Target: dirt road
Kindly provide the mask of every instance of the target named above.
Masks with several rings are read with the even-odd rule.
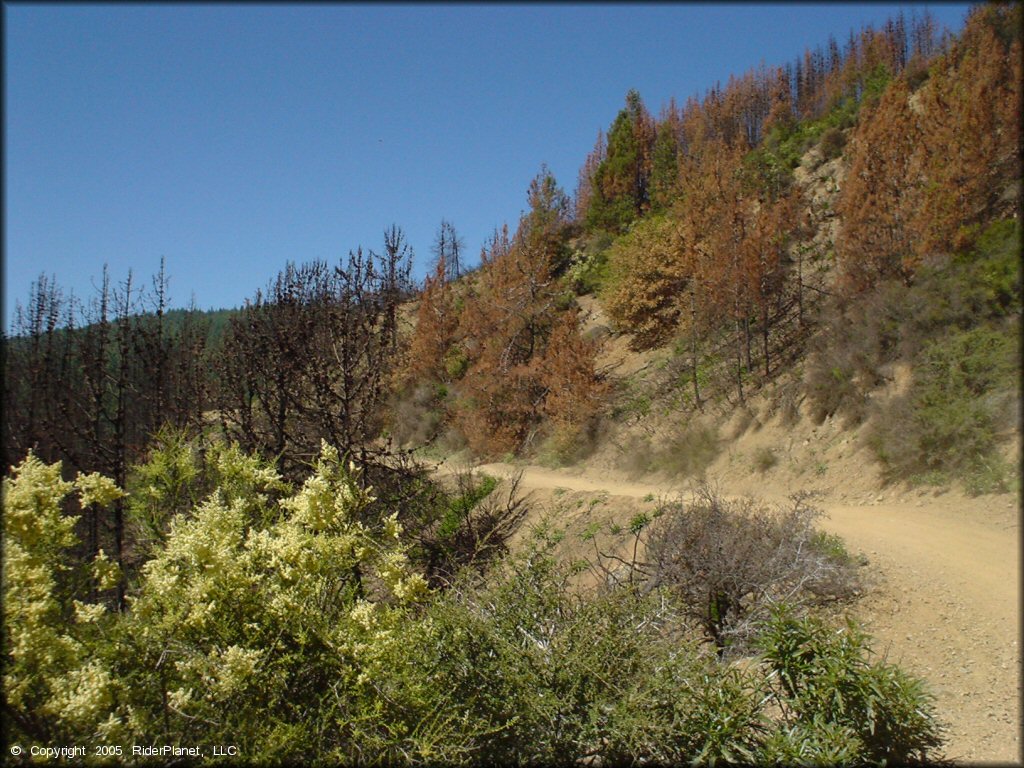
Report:
[[[1007,495],[968,499],[951,493],[938,496],[928,494],[854,504],[825,497],[817,502],[824,512],[820,526],[843,537],[849,549],[866,555],[879,583],[859,606],[858,613],[876,639],[876,649],[929,682],[941,717],[948,725],[946,756],[957,763],[973,762],[1016,763],[1020,762],[1020,548],[1019,515],[1015,499]],[[506,464],[486,464],[475,469],[501,478],[522,470],[524,487],[602,493],[631,499],[675,495],[680,487],[622,480],[607,475],[579,474],[536,467],[516,468]],[[762,484],[749,487],[722,487],[723,493],[740,495],[748,493],[779,502],[786,493]]]

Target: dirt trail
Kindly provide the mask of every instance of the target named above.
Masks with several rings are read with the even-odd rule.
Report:
[[[826,497],[817,502],[824,512],[820,526],[843,537],[849,549],[865,554],[879,582],[857,611],[877,641],[876,649],[929,682],[941,716],[949,726],[946,756],[956,762],[1016,763],[1020,761],[1020,582],[1018,509],[1009,496],[969,499],[952,494],[900,498],[857,505]],[[672,495],[684,489],[679,486],[621,480],[608,473],[576,473],[530,466],[519,468],[504,464],[488,464],[474,469],[503,478],[521,470],[525,489],[564,489],[637,499]],[[766,485],[720,489],[729,494],[752,493],[777,502],[785,496]]]

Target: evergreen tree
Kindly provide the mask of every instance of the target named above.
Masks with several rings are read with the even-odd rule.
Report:
[[[680,118],[673,102],[664,118],[658,123],[651,153],[650,206],[652,213],[665,211],[679,195],[678,177],[679,173],[680,133]]]
[[[653,123],[638,93],[633,89],[627,93],[625,108],[620,111],[608,132],[606,156],[597,168],[592,182],[591,199],[586,222],[589,227],[620,233],[634,220],[645,212],[649,206],[648,185],[650,176],[651,150],[654,139]]]

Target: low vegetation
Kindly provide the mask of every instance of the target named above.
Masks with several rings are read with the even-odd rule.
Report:
[[[821,513],[810,504],[807,495],[795,495],[789,508],[774,508],[751,498],[731,502],[706,485],[698,487],[693,501],[662,504],[653,515],[637,517],[630,527],[635,540],[631,560],[599,552],[597,567],[615,581],[641,585],[644,592],[663,590],[676,595],[686,616],[694,621],[721,656],[747,652],[772,610],[782,604],[794,609],[846,601],[861,593],[862,586],[858,564],[846,552],[841,542],[816,530],[812,522]]]
[[[923,268],[909,286],[897,281],[883,281],[858,301],[837,308],[838,319],[815,342],[806,368],[805,382],[813,413],[819,420],[836,414],[851,423],[869,422],[870,441],[889,478],[921,482],[945,482],[958,478],[973,492],[1007,491],[1011,472],[999,453],[1000,439],[1012,433],[1019,420],[1020,337],[1019,332],[1021,298],[1019,256],[1021,234],[1019,221],[997,221],[981,232],[973,249],[951,258],[942,258]],[[887,397],[878,397],[879,390],[899,364],[911,372],[909,386]]]
[[[756,507],[729,510],[712,498],[658,530],[655,580],[587,591],[571,584],[575,570],[551,556],[554,538],[540,530],[520,553],[495,560],[489,569],[467,568],[435,590],[427,584],[396,512],[361,522],[375,498],[334,450],[325,445],[306,480],[294,488],[270,464],[229,445],[214,450],[206,483],[180,469],[191,462],[180,450],[138,470],[157,489],[132,501],[137,520],[156,519],[169,492],[189,501],[170,518],[133,579],[127,611],[111,610],[118,569],[102,552],[90,562],[73,561],[75,518],[62,513],[61,504],[72,493],[81,507],[111,505],[122,492],[99,474],[63,482],[60,468],[29,455],[4,482],[5,514],[3,590],[7,647],[5,714],[11,738],[21,743],[86,742],[236,745],[247,762],[552,763],[598,757],[609,762],[764,762],[797,755],[810,761],[903,762],[927,760],[942,743],[930,699],[919,682],[872,656],[860,631],[789,613],[780,604],[758,616],[734,611],[753,595],[750,587],[704,580],[706,569],[723,577],[731,566],[700,543],[761,521],[759,532],[739,537],[733,555],[749,554],[757,564],[741,571],[778,598],[799,598],[797,586],[818,596],[837,592],[837,562],[809,536],[808,509],[800,505],[774,525]],[[753,664],[739,666],[714,654],[688,620],[697,605],[709,605],[707,591],[691,587],[703,579],[719,612],[703,616],[706,631],[733,632],[738,614],[757,627],[758,654]],[[472,509],[494,494],[491,483],[461,490],[439,523],[438,540],[450,541]],[[686,536],[694,513],[705,538]]]

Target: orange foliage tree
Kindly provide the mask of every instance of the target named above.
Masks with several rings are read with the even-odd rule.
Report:
[[[848,287],[859,291],[888,274],[910,279],[919,263],[929,255],[967,248],[978,225],[999,216],[1013,215],[1020,205],[1021,7],[992,5],[974,8],[959,40],[933,62],[928,80],[913,93],[906,77],[892,80],[873,109],[862,115],[850,146],[850,169],[837,209],[843,226],[837,249]]]
[[[1021,7],[977,6],[970,14],[962,36],[932,68],[930,80],[921,88],[919,164],[927,184],[913,222],[919,255],[968,247],[973,226],[999,215],[1013,214],[1014,190],[1011,184],[1019,181],[1020,161],[1021,67]]]
[[[749,223],[745,233],[742,254],[741,278],[746,282],[745,295],[750,296],[757,311],[762,347],[762,360],[766,378],[771,375],[771,359],[769,339],[772,310],[780,314],[786,276],[786,248],[796,231],[795,223],[799,201],[799,192],[795,192],[773,199],[767,197],[748,206]]]
[[[837,245],[837,252],[848,287],[859,291],[885,276],[909,276],[913,261],[911,235],[907,226],[920,187],[915,176],[915,153],[920,142],[918,121],[909,104],[910,93],[905,81],[897,79],[885,90],[876,106],[861,116],[856,132],[850,142],[850,168],[837,208],[843,226]]]
[[[456,421],[472,450],[483,456],[518,451],[528,443],[544,417],[558,411],[558,420],[573,422],[595,407],[598,379],[594,371],[593,350],[580,339],[576,323],[560,319],[562,291],[555,274],[564,267],[567,256],[566,241],[571,229],[569,201],[545,168],[531,183],[528,199],[530,207],[510,244],[495,243],[487,257],[474,292],[468,296],[458,332],[470,359],[466,373],[459,383]]]
[[[605,309],[617,326],[633,333],[633,347],[639,349],[648,348],[663,342],[676,328],[682,308],[681,302],[692,272],[685,260],[681,228],[676,220],[666,217],[657,217],[640,222],[629,234],[617,240],[609,252],[612,276],[609,289],[603,297]]]
[[[742,157],[746,148],[742,142],[731,146],[720,140],[713,140],[706,145],[702,153],[695,158],[686,185],[686,240],[694,245],[694,262],[699,280],[703,288],[705,312],[722,321],[733,323],[736,331],[735,347],[736,355],[735,379],[740,402],[744,400],[743,375],[744,362],[750,368],[750,343],[748,319],[750,314],[750,296],[748,282],[744,280],[742,259],[747,233],[747,223],[742,176]]]
[[[587,423],[598,411],[607,388],[605,382],[595,374],[596,345],[593,341],[584,339],[580,335],[578,315],[574,309],[560,314],[554,322],[544,353],[540,361],[541,381],[545,389],[542,412],[556,428],[572,429]]]
[[[406,373],[408,381],[413,383],[421,381],[448,381],[451,377],[446,366],[446,360],[455,340],[459,319],[455,310],[452,284],[448,281],[449,271],[445,255],[441,254],[437,259],[434,274],[427,277],[420,298],[415,329],[409,345]]]

